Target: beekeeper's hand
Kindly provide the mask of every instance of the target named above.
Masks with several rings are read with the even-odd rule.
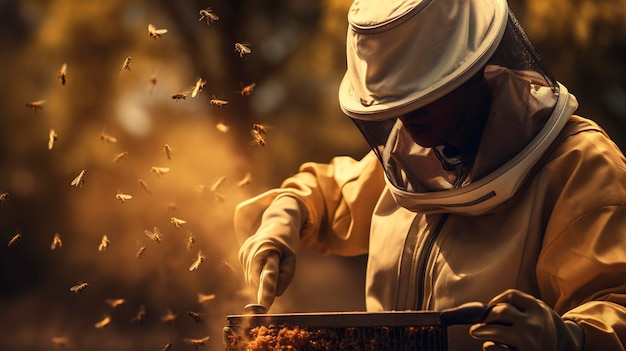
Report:
[[[246,281],[258,290],[257,303],[262,305],[269,309],[276,296],[282,295],[294,277],[301,227],[306,217],[306,210],[295,197],[288,196],[281,196],[274,200],[263,213],[261,223],[255,234],[249,237],[242,245],[239,250],[239,258],[242,264]]]
[[[521,351],[581,351],[584,343],[584,333],[581,327],[573,321],[564,320],[551,308],[542,301],[537,299],[530,295],[514,289],[510,289],[497,296],[489,302],[488,307],[490,311],[482,323],[474,324],[470,329],[470,335],[474,338],[483,341],[483,350],[488,351],[510,350]]]

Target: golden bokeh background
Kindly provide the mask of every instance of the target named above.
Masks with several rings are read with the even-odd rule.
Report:
[[[238,260],[232,222],[234,206],[241,201],[273,187],[307,161],[327,162],[334,154],[360,157],[369,149],[354,126],[338,109],[337,89],[345,67],[344,49],[348,1],[280,1],[56,0],[0,1],[0,95],[3,101],[0,122],[0,193],[8,194],[0,206],[0,350],[54,350],[53,337],[65,338],[67,350],[159,350],[169,342],[178,350],[193,350],[183,339],[211,336],[202,350],[222,350],[222,331],[227,315],[241,313],[245,304],[254,302],[254,293],[246,287]],[[517,0],[510,4],[555,75],[581,102],[579,114],[597,120],[621,147],[625,145],[626,101],[626,1]],[[277,300],[272,312],[345,311],[364,309],[363,280],[366,257],[340,258],[303,252],[296,277],[288,292]],[[199,96],[176,101],[170,96],[194,85],[198,76],[207,81]],[[250,144],[253,123],[268,125],[265,147]],[[211,24],[199,19],[199,10],[210,8],[220,18]],[[157,40],[148,36],[148,23],[169,31]],[[157,227],[163,234],[161,243],[152,242],[143,232]],[[233,49],[236,42],[249,44],[251,52],[242,56]],[[207,257],[197,270],[188,271],[200,251]],[[82,170],[86,170],[82,188],[69,185]],[[204,314],[204,321],[198,324],[186,315],[187,310]],[[68,64],[66,85],[56,77],[63,63]],[[125,304],[114,308],[104,302],[112,298],[125,298]],[[169,324],[160,320],[169,309],[178,317]],[[63,247],[50,249],[55,232],[61,236]],[[143,322],[132,321],[142,305],[147,313]],[[97,249],[104,234],[111,240],[105,252]],[[102,330],[93,326],[108,315],[112,322]],[[222,109],[210,104],[212,97],[229,101]],[[198,303],[198,294],[215,294],[213,301]],[[58,136],[51,151],[47,148],[51,128]],[[77,294],[69,288],[84,281],[90,285]],[[250,96],[239,93],[243,85],[256,84]],[[31,110],[25,104],[45,99],[41,109]],[[158,177],[150,168],[167,167],[171,171]],[[179,229],[170,222],[171,216],[187,221]],[[118,192],[133,195],[127,202],[115,198]],[[131,57],[130,71],[121,70],[125,57]],[[196,241],[189,251],[185,244],[191,232]],[[252,180],[245,187],[238,184],[249,172]],[[114,143],[101,139],[102,132],[117,138]],[[173,148],[171,160],[164,153],[165,143]],[[144,179],[151,193],[138,186],[138,179]],[[140,260],[134,256],[143,245],[146,251]],[[118,162],[112,160],[123,151],[129,154]],[[8,242],[19,232],[21,238],[9,247]],[[218,122],[230,127],[224,132],[217,129]],[[223,178],[223,184],[213,192],[210,188]],[[151,89],[149,79],[153,74],[157,84]]]

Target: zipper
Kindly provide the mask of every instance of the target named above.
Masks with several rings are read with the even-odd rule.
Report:
[[[414,292],[416,296],[415,307],[417,310],[421,310],[425,309],[424,290],[428,264],[434,245],[442,230],[450,214],[451,213],[443,213],[432,232],[426,237],[422,248],[417,255],[413,255],[411,267],[410,282],[416,282],[416,284],[409,284],[410,288],[409,293]],[[461,187],[468,175],[468,168],[461,162],[456,169],[457,177],[452,188],[455,189]],[[417,246],[412,251],[418,251]]]

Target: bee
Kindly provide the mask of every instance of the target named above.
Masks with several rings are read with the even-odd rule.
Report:
[[[156,242],[157,243],[161,243],[162,234],[161,234],[160,230],[156,227],[155,226],[152,232],[148,230],[144,230],[145,235],[150,239]]]
[[[51,250],[54,250],[59,247],[59,248],[62,247],[62,241],[60,235],[57,233],[55,233],[51,246]]]
[[[232,274],[234,273],[234,269],[228,262],[224,261],[222,261],[218,267],[218,268],[223,270],[227,273],[225,274]]]
[[[36,111],[42,109],[43,109],[43,104],[47,101],[45,100],[37,100],[39,101],[34,101],[26,104],[26,106],[30,108],[34,111]]]
[[[67,346],[69,342],[67,338],[65,337],[60,337],[56,336],[51,338],[51,342],[57,347],[63,347]]]
[[[250,84],[242,87],[242,89],[238,92],[243,96],[249,96],[252,92],[256,85],[256,83],[252,83]]]
[[[114,157],[112,161],[113,163],[117,163],[123,159],[124,159],[128,156],[128,152],[126,151],[119,153]]]
[[[128,194],[121,193],[117,193],[115,196],[117,200],[118,199],[123,203],[125,203],[125,201],[132,199],[132,195]]]
[[[255,130],[264,135],[267,134],[268,130],[272,127],[261,124],[256,123],[252,125],[252,129]]]
[[[170,168],[166,167],[151,167],[151,172],[155,173],[158,176],[162,176],[164,175],[170,171]]]
[[[200,77],[198,77],[196,81],[195,85],[191,93],[191,97],[194,98],[201,92],[207,82]]]
[[[245,54],[249,54],[251,53],[251,49],[249,48],[249,44],[245,43],[234,43],[235,51],[239,53],[241,58]]]
[[[170,223],[172,223],[176,228],[180,228],[187,222],[184,220],[180,219],[176,217],[171,217],[170,219]]]
[[[122,298],[119,298],[115,299],[105,299],[105,302],[112,308],[116,308],[126,303],[126,300]]]
[[[186,100],[186,97],[190,94],[192,94],[195,89],[195,85],[194,87],[189,88],[179,91],[179,92],[172,95],[171,98],[177,101],[182,100]]]
[[[146,193],[151,194],[151,191],[150,191],[148,186],[146,182],[142,179],[138,179],[138,183],[139,185]]]
[[[48,148],[50,150],[52,150],[53,147],[56,140],[57,140],[58,136],[54,130],[55,129],[50,129],[49,133]]]
[[[222,194],[218,192],[213,192],[214,196],[216,202],[223,202],[225,200],[225,196]]]
[[[141,259],[144,255],[147,248],[147,246],[143,245],[145,246],[140,246],[135,255],[135,257],[137,260]]]
[[[141,305],[140,304],[139,309],[136,314],[131,321],[132,322],[137,322],[142,323],[145,319],[146,312],[145,307],[144,305]]]
[[[168,30],[166,29],[156,29],[156,27],[154,25],[150,24],[148,24],[148,32],[150,36],[151,37],[155,39],[160,38],[162,38],[160,37],[168,32]]]
[[[221,122],[219,122],[218,124],[217,122],[216,128],[219,132],[224,133],[229,132],[227,131],[231,128],[229,126]]]
[[[218,190],[218,189],[222,187],[226,179],[226,176],[222,176],[216,180],[212,185],[210,189],[211,192],[214,192]]]
[[[195,321],[196,323],[200,323],[204,321],[204,316],[200,313],[195,312],[191,311],[187,311],[187,315]]]
[[[94,324],[94,327],[98,329],[102,329],[106,327],[110,324],[111,320],[111,317],[107,315],[102,319]]]
[[[71,183],[72,186],[82,187],[84,184],[84,179],[86,172],[87,171],[83,169],[74,179]]]
[[[107,133],[103,131],[99,136],[99,139],[104,142],[113,143],[117,143],[117,138],[114,137]]]
[[[243,187],[249,185],[252,180],[252,177],[250,172],[247,172],[244,177],[238,183],[238,187],[242,188]]]
[[[172,345],[171,343],[167,343],[167,344],[163,346],[160,350],[161,351],[170,351],[172,349]]]
[[[197,300],[199,304],[203,304],[207,302],[209,302],[215,299],[216,295],[214,294],[206,294],[198,293],[197,296]]]
[[[263,147],[266,145],[266,141],[265,137],[263,133],[256,129],[251,129],[250,133],[253,139],[250,141],[250,145],[259,146]]]
[[[110,242],[110,241],[107,236],[108,235],[103,235],[102,240],[101,238],[101,243],[99,244],[98,251],[105,251],[108,246],[109,246]]]
[[[170,145],[169,144],[165,144],[164,146],[164,150],[166,158],[169,160],[173,159],[172,158],[172,149]]]
[[[57,76],[63,86],[66,82],[67,68],[67,64],[65,63],[64,62],[60,70],[59,71]]]
[[[148,86],[150,93],[151,95],[157,83],[156,73],[155,75],[154,71],[149,78],[148,81]]]
[[[166,313],[160,318],[163,323],[170,323],[174,321],[177,317],[177,315],[173,313],[171,309],[167,309]]]
[[[184,341],[194,346],[195,349],[197,350],[199,346],[204,346],[206,341],[210,340],[210,336],[206,336],[206,337],[198,339],[186,338],[184,338]]]
[[[129,55],[124,61],[120,71],[120,75],[126,71],[131,71],[131,69],[130,65],[132,61],[132,59]]]
[[[9,241],[7,246],[10,247],[17,243],[22,238],[22,234],[18,233],[16,233]]]
[[[81,282],[83,283],[79,283],[69,288],[70,292],[77,293],[79,293],[88,287],[90,285],[86,282]]]
[[[187,251],[190,251],[195,242],[196,242],[195,237],[192,232],[188,232],[188,237],[186,241],[186,245]]]
[[[209,25],[215,21],[219,20],[219,17],[215,14],[213,13],[211,8],[209,7],[210,8],[198,10],[201,17],[200,17],[199,21],[202,21],[206,17],[207,25]]]
[[[9,194],[8,192],[3,192],[5,193],[0,193],[0,202],[6,202],[8,198]]]
[[[210,104],[219,108],[220,108],[228,104],[229,102],[229,101],[216,98],[216,96],[214,95],[212,95],[212,99],[210,100]]]
[[[189,268],[189,270],[190,272],[194,270],[198,269],[200,264],[203,263],[206,258],[206,256],[201,252],[203,251],[199,251],[195,260],[191,265]]]

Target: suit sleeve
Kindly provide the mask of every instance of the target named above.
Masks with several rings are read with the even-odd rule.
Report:
[[[306,220],[300,236],[300,249],[312,248],[324,254],[333,254],[352,256],[366,253],[368,248],[370,223],[374,208],[385,185],[382,168],[376,156],[371,151],[359,161],[347,156],[334,157],[328,164],[310,162],[302,164],[296,174],[284,180],[279,188],[273,189],[240,203],[235,210],[235,231],[240,243],[257,231],[263,211],[279,196],[292,196],[297,198],[306,209]]]

